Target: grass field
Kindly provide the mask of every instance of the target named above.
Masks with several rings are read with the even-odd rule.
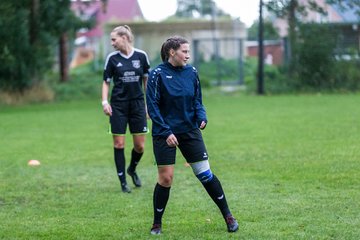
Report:
[[[240,230],[234,234],[227,233],[225,224],[218,210],[189,168],[183,166],[184,160],[179,154],[170,199],[163,221],[163,235],[152,237],[149,233],[152,221],[152,194],[156,179],[156,168],[153,163],[151,137],[147,138],[146,151],[138,169],[144,186],[128,194],[121,193],[115,171],[111,138],[106,132],[108,124],[107,119],[103,114],[99,100],[70,102],[10,107],[2,107],[0,111],[0,239],[252,239],[360,239],[360,106],[360,95],[252,96],[240,94],[228,95],[204,91],[204,102],[208,112],[209,124],[203,133],[210,157],[212,170],[222,182],[230,207],[240,224]],[[26,166],[29,159],[41,160],[41,167]],[[128,137],[126,152],[128,161],[132,143]]]

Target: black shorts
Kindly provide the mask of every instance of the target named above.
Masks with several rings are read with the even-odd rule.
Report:
[[[208,160],[208,154],[203,140],[202,135],[199,129],[195,129],[189,132],[181,134],[175,134],[178,141],[179,145],[177,146],[188,163],[192,163],[205,160]],[[176,154],[176,147],[170,147],[166,142],[166,138],[159,136],[153,136],[153,149],[157,165],[171,165],[175,164]]]
[[[110,133],[114,135],[125,135],[127,127],[127,124],[129,124],[130,134],[144,134],[148,132],[146,114],[145,108],[145,104],[144,100],[132,100],[128,101],[121,102],[111,103],[112,111],[112,116],[110,116]]]

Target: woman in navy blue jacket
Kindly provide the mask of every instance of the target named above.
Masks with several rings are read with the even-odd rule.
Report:
[[[153,150],[158,168],[158,181],[155,187],[153,195],[154,220],[151,230],[151,234],[161,234],[162,224],[162,217],[168,201],[174,173],[174,168],[176,153],[176,147],[178,147],[184,157],[191,167],[194,173],[203,185],[210,196],[219,208],[225,220],[228,232],[234,232],[238,230],[238,224],[236,220],[232,215],[230,211],[220,182],[212,172],[209,164],[207,151],[201,133],[199,129],[203,130],[206,126],[207,122],[206,112],[202,102],[201,88],[198,73],[196,69],[187,63],[190,57],[190,49],[189,42],[182,37],[175,36],[166,40],[163,44],[161,50],[161,57],[164,62],[151,71],[147,85],[147,89],[146,94],[148,113],[152,121]]]

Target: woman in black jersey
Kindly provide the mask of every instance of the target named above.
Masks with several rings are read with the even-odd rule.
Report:
[[[188,64],[190,56],[190,46],[188,40],[179,36],[175,36],[167,39],[163,44],[161,50],[161,57],[163,62],[151,71],[147,87],[146,93],[148,112],[152,122],[153,149],[158,169],[158,180],[155,186],[153,194],[153,209],[154,215],[153,224],[150,232],[155,235],[161,234],[162,228],[162,218],[167,205],[174,176],[174,166],[176,158],[176,149],[178,148],[192,168],[194,174],[199,180],[221,212],[226,224],[228,232],[236,232],[239,227],[237,220],[234,218],[230,210],[220,181],[212,171],[210,167],[208,155],[202,136],[200,129],[204,130],[208,122],[205,109],[202,103],[202,96],[200,82],[197,69]]]
[[[137,49],[132,46],[134,36],[129,26],[125,25],[114,28],[111,33],[111,44],[115,50],[107,56],[104,69],[102,91],[102,104],[104,113],[110,117],[110,132],[113,136],[114,156],[117,172],[121,185],[122,191],[129,194],[131,190],[127,184],[125,170],[126,164],[124,150],[126,129],[128,124],[133,138],[133,146],[130,163],[126,171],[132,179],[133,182],[136,187],[141,187],[141,182],[136,172],[136,168],[144,152],[145,134],[148,133],[145,101],[144,100],[144,94],[147,82],[150,67],[148,57],[144,51]],[[110,103],[108,102],[111,80],[113,83],[113,87],[111,91]]]

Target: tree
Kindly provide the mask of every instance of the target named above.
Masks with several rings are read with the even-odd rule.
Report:
[[[69,40],[73,38],[75,34],[76,30],[82,27],[94,24],[87,21],[83,21],[76,17],[73,12],[70,8],[70,0],[66,0],[56,1],[45,0],[40,2],[40,9],[43,11],[40,16],[45,24],[45,28],[41,30],[44,32],[49,31],[54,45],[58,46],[60,81],[65,83],[68,79],[68,44]],[[37,0],[31,0],[34,1],[39,1]]]
[[[325,1],[329,4],[336,5],[340,7],[340,9],[345,10],[349,10],[349,9],[353,10],[355,14],[357,14],[360,18],[360,1],[358,0],[327,0]]]
[[[0,0],[0,27],[3,31],[0,31],[0,66],[0,88],[12,91],[21,91],[35,84],[41,80],[45,72],[52,68],[54,60],[54,54],[57,52],[55,47],[58,46],[58,40],[62,34],[67,33],[74,34],[76,29],[78,29],[84,25],[83,21],[76,17],[70,8],[70,0],[19,0],[15,1],[11,0]]]
[[[299,30],[299,34],[302,40],[302,41],[298,43],[299,55],[299,59],[297,71],[298,73],[298,77],[297,81],[293,87],[301,89],[308,88],[318,90],[327,89],[331,90],[336,88],[336,84],[335,78],[336,74],[336,63],[333,51],[336,45],[336,40],[333,36],[338,34],[336,30],[329,25],[325,24],[320,25],[320,24],[309,23],[300,25]]]
[[[288,25],[289,52],[290,57],[289,70],[290,76],[294,73],[296,69],[298,58],[296,44],[298,37],[297,29],[300,21],[299,17],[307,15],[309,10],[318,12],[325,15],[328,13],[317,4],[315,0],[309,0],[302,4],[300,3],[305,1],[293,0],[271,0],[266,3],[267,9],[271,12],[275,13],[277,17],[287,19]],[[326,3],[331,4],[336,4],[343,9],[353,9],[360,16],[360,0],[326,0]]]
[[[226,13],[222,10],[217,7],[215,2],[212,0],[177,0],[177,6],[178,6],[176,11],[175,16],[181,18],[210,18],[214,17],[214,12],[216,15],[216,17],[230,17],[230,15]]]
[[[4,0],[0,2],[0,12],[2,13],[0,16],[0,35],[0,63],[0,88],[17,89],[22,89],[26,87],[28,83],[27,76],[33,76],[34,63],[32,60],[32,55],[30,41],[28,22],[29,11],[23,7],[25,1],[18,1]]]
[[[276,40],[280,39],[280,37],[278,33],[278,31],[274,26],[271,21],[265,19],[264,22],[264,29],[263,27],[264,33],[263,31],[264,39],[267,40]],[[256,41],[258,39],[259,21],[257,20],[258,21],[254,21],[254,22],[248,29],[247,39],[252,41]]]
[[[271,12],[275,13],[277,17],[283,18],[287,19],[288,27],[289,51],[290,58],[291,60],[289,66],[289,72],[291,76],[296,68],[296,47],[295,49],[297,36],[296,28],[298,21],[297,15],[304,15],[306,10],[305,6],[301,5],[298,0],[270,0],[266,5],[267,9]]]
[[[83,27],[92,28],[96,23],[96,19],[88,19],[90,20],[80,22],[74,19],[73,20],[73,16],[69,16],[62,19],[69,20],[69,22],[65,22],[60,25],[59,40],[59,59],[60,81],[63,82],[68,81],[68,74],[69,70],[68,59],[68,47],[67,47],[69,39],[68,34],[69,36],[69,30],[73,32],[77,29]],[[65,13],[69,13],[70,5],[70,1],[64,1],[65,5],[61,5],[65,8]],[[101,0],[102,4],[102,11],[106,12],[107,8],[107,0]],[[89,0],[82,2],[85,6],[86,5],[90,4],[96,0]],[[70,25],[74,23],[76,25]],[[71,28],[69,29],[69,25]],[[39,0],[32,0],[37,1]]]

